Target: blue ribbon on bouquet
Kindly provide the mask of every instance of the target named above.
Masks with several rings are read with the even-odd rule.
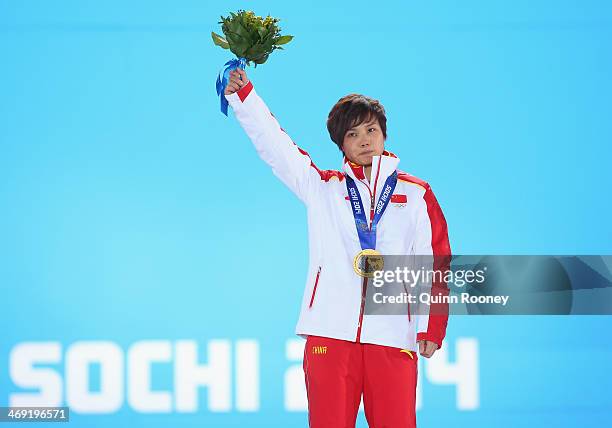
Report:
[[[224,64],[224,69],[219,72],[216,83],[216,87],[217,95],[220,96],[220,104],[221,112],[227,116],[228,106],[228,102],[225,97],[224,92],[229,80],[229,75],[231,71],[238,68],[243,69],[246,67],[246,58],[240,57],[242,58],[236,58],[229,61]]]

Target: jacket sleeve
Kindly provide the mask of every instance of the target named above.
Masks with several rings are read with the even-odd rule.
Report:
[[[417,223],[417,232],[414,247],[414,252],[420,260],[424,260],[427,268],[440,273],[432,275],[432,280],[426,285],[427,289],[424,291],[434,296],[448,296],[449,290],[445,278],[445,272],[450,268],[451,252],[448,235],[447,224],[441,209],[428,183],[423,194],[422,208]],[[436,343],[440,349],[446,333],[448,319],[448,303],[435,303],[434,304],[421,306],[417,318],[417,340],[427,340]]]
[[[249,83],[233,94],[225,95],[239,123],[254,145],[259,157],[269,165],[276,176],[306,204],[313,188],[320,179],[319,171],[312,161],[308,153],[298,147],[281,127],[264,102],[257,94],[250,80]]]

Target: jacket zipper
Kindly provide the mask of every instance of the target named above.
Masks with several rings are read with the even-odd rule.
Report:
[[[409,301],[407,306],[408,306],[407,310],[408,308],[408,318],[410,324],[411,321],[411,316],[410,307],[410,303]]]
[[[311,308],[313,304],[315,296],[321,270],[321,266],[319,266],[318,269],[317,273],[313,290],[311,297],[310,303],[309,304],[309,308]]]
[[[411,322],[410,304],[410,302],[409,301],[407,305],[408,315],[408,321]],[[404,282],[402,281],[403,286],[406,294],[408,294],[407,289]]]
[[[368,278],[364,276],[362,283],[362,290],[360,308],[358,328],[357,332],[356,341],[358,343],[360,342],[360,338],[363,318],[364,309],[366,296]],[[370,223],[370,231],[372,227],[372,223],[374,216],[374,195],[371,190],[369,186],[367,186],[369,192],[371,197]]]
[[[367,277],[363,277],[362,290],[360,310],[358,328],[357,332],[356,341],[358,343],[360,342],[360,338],[362,325],[365,302],[367,286]],[[380,168],[381,162],[379,161],[375,179],[374,184],[374,194],[371,190],[369,185],[365,183],[368,190],[370,194],[371,200],[370,221],[370,225],[369,229],[372,230],[372,223],[374,218],[374,214],[375,206],[374,208],[376,190],[376,186],[379,178]]]

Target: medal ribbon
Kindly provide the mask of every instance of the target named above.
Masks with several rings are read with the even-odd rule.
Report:
[[[375,214],[370,228],[365,215],[365,210],[354,180],[347,174],[346,177],[346,184],[357,231],[362,249],[376,249],[376,231],[377,225],[385,210],[390,200],[397,183],[397,170],[386,179],[382,192],[375,209]]]
[[[246,65],[246,58],[234,58],[224,64],[225,69],[219,72],[216,83],[216,87],[217,95],[220,96],[220,104],[221,112],[227,116],[228,108],[228,102],[224,95],[224,92],[229,80],[229,75],[231,71],[237,69],[237,68],[244,69]]]

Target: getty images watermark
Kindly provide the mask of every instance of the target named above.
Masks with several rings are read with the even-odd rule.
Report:
[[[411,293],[406,290],[396,295],[387,295],[380,291],[373,294],[373,302],[379,304],[412,304],[421,303],[426,305],[439,304],[498,304],[505,306],[510,299],[510,295],[479,295],[468,292],[461,292],[457,294],[432,293],[432,287],[435,292],[436,284],[452,284],[459,288],[485,284],[487,267],[475,270],[467,269],[453,271],[449,269],[441,270],[427,269],[421,266],[418,270],[396,266],[394,270],[380,270],[373,272],[373,278],[372,283],[374,287],[380,288],[392,283],[401,284],[412,289],[419,289],[418,293]]]
[[[366,289],[365,315],[430,315],[434,314],[481,315],[612,315],[612,256],[591,256],[467,255],[445,256],[384,255],[382,266],[379,259],[377,264],[370,263],[377,268],[369,272],[371,286]]]

